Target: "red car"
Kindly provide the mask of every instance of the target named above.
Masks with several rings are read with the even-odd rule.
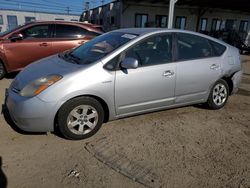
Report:
[[[101,26],[80,22],[52,21],[41,21],[37,22],[33,22],[19,27],[13,30],[0,33],[0,78],[4,77],[6,73],[8,73],[22,70],[25,66],[39,59],[64,51],[78,46],[103,33]]]

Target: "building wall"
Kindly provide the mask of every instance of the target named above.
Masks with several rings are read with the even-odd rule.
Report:
[[[34,12],[19,11],[11,10],[0,10],[0,15],[2,16],[3,20],[3,24],[0,24],[1,32],[8,30],[8,26],[7,15],[12,15],[17,16],[17,24],[19,25],[23,25],[25,22],[25,17],[35,17],[36,20],[50,21],[58,19],[62,19],[66,21],[78,21],[80,17],[80,16],[75,15],[59,14],[48,13]]]
[[[143,4],[133,3],[124,4],[120,1],[118,2],[114,2],[91,10],[83,13],[82,17],[82,21],[86,21],[98,24],[102,24],[105,30],[107,31],[119,28],[126,28],[135,27],[135,14],[147,14],[148,18],[149,26],[153,27],[156,20],[156,15],[164,15],[168,16],[168,7],[165,5]],[[250,36],[250,13],[246,13],[238,11],[225,10],[219,9],[208,9],[200,18],[206,18],[207,20],[206,32],[211,32],[212,20],[215,19],[219,19],[225,25],[226,20],[230,19],[234,20],[234,29],[238,32],[241,20],[248,21],[248,27],[246,32],[239,33],[242,38],[247,38],[247,36]],[[198,9],[193,7],[180,7],[176,6],[175,9],[174,16],[173,27],[175,27],[176,17],[186,17],[186,24],[185,29],[189,30],[196,31],[196,27],[198,18]],[[115,20],[115,24],[111,25],[110,22],[110,15],[114,16]],[[100,23],[99,21],[101,17],[103,21]],[[114,5],[111,7],[110,5]]]

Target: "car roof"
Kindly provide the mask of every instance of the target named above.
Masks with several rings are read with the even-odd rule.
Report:
[[[165,32],[171,32],[184,33],[191,34],[203,37],[217,42],[222,44],[226,46],[228,46],[228,44],[218,39],[211,37],[207,35],[192,31],[179,29],[175,29],[159,28],[126,28],[124,29],[120,29],[112,31],[113,32],[121,32],[126,33],[133,34],[141,36],[145,35],[150,34]]]

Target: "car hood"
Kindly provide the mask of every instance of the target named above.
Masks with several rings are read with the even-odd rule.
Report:
[[[78,71],[84,67],[86,67],[84,65],[80,65],[67,62],[64,60],[58,57],[58,55],[54,55],[40,60],[31,64],[21,71],[16,77],[11,86],[15,88],[15,89],[20,90],[24,88],[27,84],[41,77],[54,74],[64,76],[73,72]]]

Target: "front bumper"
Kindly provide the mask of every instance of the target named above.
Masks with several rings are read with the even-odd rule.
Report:
[[[232,79],[233,83],[233,89],[231,94],[235,94],[238,90],[242,79],[243,71],[242,70],[237,72],[233,75]]]
[[[11,118],[16,125],[18,127],[22,130],[24,131],[31,132],[46,132],[53,131],[54,129],[54,118],[57,112],[57,106],[55,102],[48,103],[43,101],[37,97],[28,98],[24,97],[23,97],[9,89],[10,90],[6,90],[5,102],[5,106],[6,106],[9,112]]]

